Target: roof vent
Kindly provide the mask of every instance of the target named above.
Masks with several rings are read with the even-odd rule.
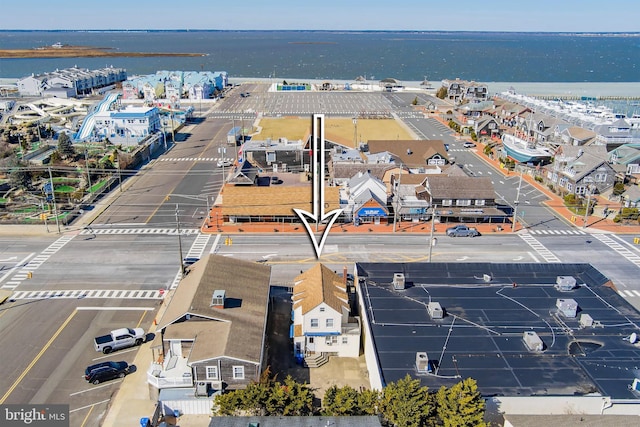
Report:
[[[407,148],[407,154],[410,155],[412,154],[412,150],[409,148]]]
[[[394,273],[393,280],[393,288],[396,290],[401,290],[405,289],[405,277],[403,273]]]
[[[226,294],[225,290],[215,290],[213,293],[212,297],[211,306],[214,308],[224,309],[225,299],[225,294]]]

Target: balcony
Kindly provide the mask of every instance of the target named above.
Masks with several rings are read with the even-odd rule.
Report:
[[[147,382],[159,389],[183,387],[189,387],[193,386],[192,372],[191,368],[187,365],[187,359],[182,357],[173,356],[163,363],[152,363],[147,373]]]

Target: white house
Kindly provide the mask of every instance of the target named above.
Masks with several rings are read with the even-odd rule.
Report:
[[[328,356],[349,357],[358,357],[360,346],[360,319],[351,315],[346,277],[341,277],[322,264],[318,263],[313,267],[295,278],[292,297],[293,305],[293,324],[291,330],[294,346],[294,353],[298,361],[304,361],[310,367],[319,366],[328,360]]]
[[[95,122],[94,134],[98,139],[107,138],[114,144],[137,145],[150,135],[160,131],[161,125],[159,111],[157,107],[137,107],[129,106],[128,108],[114,111],[113,110],[97,112],[94,116]]]

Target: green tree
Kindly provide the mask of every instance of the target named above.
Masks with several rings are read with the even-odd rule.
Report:
[[[412,102],[412,105],[418,105],[418,101],[419,103],[417,96],[416,96]]]
[[[243,390],[238,390],[220,394],[215,396],[212,411],[213,415],[220,416],[236,416],[241,414],[241,409],[243,405],[242,399],[243,393],[242,395]]]
[[[63,157],[67,157],[75,155],[75,149],[73,145],[71,140],[67,134],[61,131],[58,138],[58,145],[57,149]]]
[[[349,416],[372,415],[377,415],[379,406],[380,393],[374,390],[366,390],[358,391],[349,386],[340,387],[333,385],[324,393],[322,413],[328,416]]]
[[[485,403],[480,393],[477,388],[477,384],[475,380],[471,378],[467,378],[448,389],[442,386],[436,394],[436,400],[437,416],[444,427],[487,427],[484,421]]]
[[[381,411],[386,420],[398,427],[418,427],[426,425],[427,421],[434,414],[434,407],[428,393],[428,388],[420,385],[420,380],[412,379],[408,374],[403,378],[394,383],[389,383],[383,390],[381,401]]]
[[[307,383],[297,383],[290,375],[285,378],[284,383],[275,382],[271,392],[269,403],[267,407],[268,415],[297,416],[305,416],[313,414],[313,394]]]
[[[32,185],[32,177],[31,173],[28,168],[19,165],[12,169],[9,175],[9,182],[11,186],[15,188],[30,189]]]
[[[444,99],[447,97],[448,93],[448,92],[447,88],[443,86],[444,87],[440,87],[436,93],[436,97],[440,99]]]
[[[625,189],[624,183],[620,182],[616,182],[614,185],[613,190],[613,194],[617,196],[618,196],[624,193]]]
[[[359,392],[350,386],[338,387],[333,384],[325,393],[323,399],[323,413],[328,416],[341,416],[360,415],[359,400]]]

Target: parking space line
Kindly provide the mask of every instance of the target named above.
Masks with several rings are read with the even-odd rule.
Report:
[[[108,402],[112,399],[105,399],[107,400],[100,401],[93,404],[84,406],[79,408],[74,409],[69,411],[69,413],[73,413],[91,407]]]

